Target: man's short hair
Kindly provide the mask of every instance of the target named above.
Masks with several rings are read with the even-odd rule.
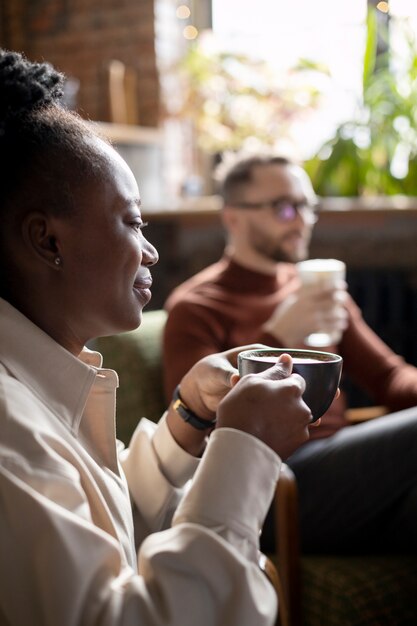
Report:
[[[271,165],[280,165],[285,166],[294,164],[288,158],[281,156],[270,156],[258,155],[245,158],[232,165],[225,175],[223,179],[220,183],[219,192],[223,200],[224,204],[231,204],[237,200],[241,188],[252,181],[253,171],[256,167],[263,167]]]

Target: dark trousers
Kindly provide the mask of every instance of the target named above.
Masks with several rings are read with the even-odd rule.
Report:
[[[417,406],[409,409],[361,424],[346,427],[329,438],[309,442],[300,448],[286,461],[296,475],[299,494],[299,507],[302,547],[304,552],[326,553],[417,552]],[[273,523],[272,507],[266,519],[261,541],[261,549],[266,552],[274,550]]]

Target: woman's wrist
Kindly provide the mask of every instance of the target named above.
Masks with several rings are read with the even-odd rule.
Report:
[[[215,427],[216,422],[216,418],[208,419],[202,418],[193,411],[190,408],[183,399],[180,392],[180,387],[178,384],[174,391],[173,398],[173,407],[182,419],[190,425],[198,430],[209,430]]]
[[[190,454],[197,457],[201,456],[205,449],[208,436],[215,425],[215,420],[208,420],[201,418],[188,407],[187,403],[183,400],[178,386],[174,392],[173,399],[168,409],[167,418],[167,424],[173,437],[178,444]]]

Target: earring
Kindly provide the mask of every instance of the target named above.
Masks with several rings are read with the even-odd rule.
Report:
[[[62,261],[61,257],[57,256],[56,258],[55,256],[54,262],[56,266],[60,266]]]

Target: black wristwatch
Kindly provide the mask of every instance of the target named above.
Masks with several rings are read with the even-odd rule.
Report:
[[[216,423],[216,419],[210,420],[206,420],[198,416],[192,411],[188,407],[181,398],[180,394],[179,385],[175,389],[173,396],[173,407],[182,419],[198,430],[205,430],[210,429],[214,427]]]

